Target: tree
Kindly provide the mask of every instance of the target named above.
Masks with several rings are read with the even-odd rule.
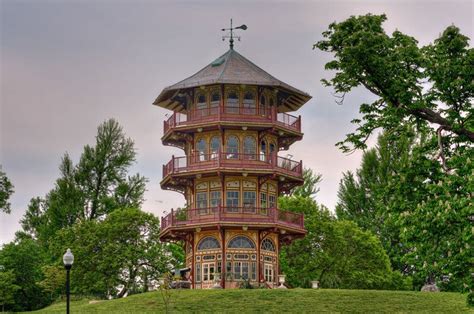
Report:
[[[46,265],[42,267],[43,278],[38,284],[44,291],[50,294],[51,301],[54,301],[54,298],[64,293],[65,292],[66,274],[65,270],[63,265]]]
[[[145,213],[137,209],[120,209],[111,213],[102,221],[86,221],[60,230],[51,245],[51,251],[55,259],[59,261],[67,247],[71,248],[75,256],[74,270],[71,274],[75,284],[73,289],[77,293],[96,295],[100,297],[114,296],[122,297],[130,293],[147,291],[147,284],[157,281],[159,276],[167,269],[169,264],[174,262],[170,257],[170,253],[166,250],[166,246],[159,241],[159,220],[151,214]],[[119,291],[116,291],[117,287],[121,287]]]
[[[358,86],[363,86],[378,98],[372,104],[361,104],[360,111],[362,118],[352,120],[358,127],[355,132],[347,135],[346,139],[338,144],[344,151],[349,151],[351,146],[356,149],[366,147],[365,141],[375,129],[393,130],[400,125],[416,122],[421,127],[430,129],[435,128],[440,139],[440,159],[444,161],[443,152],[451,147],[443,142],[456,143],[468,142],[471,146],[474,141],[474,125],[472,100],[474,95],[474,86],[472,82],[474,78],[474,49],[469,48],[468,38],[460,33],[457,27],[450,25],[434,43],[420,48],[416,39],[395,30],[390,37],[381,26],[386,19],[386,15],[374,15],[368,14],[364,16],[352,17],[343,22],[330,24],[328,30],[323,33],[324,39],[313,45],[323,51],[334,53],[335,58],[326,64],[326,69],[335,71],[334,77],[329,80],[323,80],[324,85],[333,87],[341,96],[341,103],[346,93]],[[447,139],[441,139],[444,132]]]
[[[370,231],[379,238],[390,258],[392,267],[405,274],[411,273],[411,267],[402,259],[408,248],[402,242],[400,238],[400,228],[397,222],[398,214],[397,208],[417,203],[419,199],[418,192],[422,192],[421,188],[403,190],[403,196],[400,203],[393,202],[394,193],[402,193],[397,187],[402,181],[397,174],[403,169],[411,166],[413,151],[415,147],[420,147],[420,138],[414,133],[413,129],[408,128],[399,133],[397,141],[391,141],[392,136],[386,133],[379,136],[376,147],[366,150],[363,154],[360,168],[355,173],[345,172],[339,186],[338,197],[339,201],[336,207],[336,214],[338,219],[354,221],[361,229]],[[424,168],[420,168],[416,176],[407,176],[403,178],[404,186],[416,187],[417,181],[422,177],[426,177]]]
[[[0,211],[2,211],[5,213],[9,214],[11,211],[9,200],[10,196],[15,191],[13,190],[14,186],[3,171],[1,171],[1,164],[0,166]]]
[[[2,312],[5,312],[5,305],[10,305],[15,303],[15,297],[14,299],[15,293],[21,288],[15,284],[15,276],[12,270],[8,271],[4,271],[0,270],[0,303],[2,306]]]
[[[323,175],[314,173],[312,169],[308,168],[305,168],[303,172],[303,176],[304,182],[302,186],[299,186],[294,189],[291,194],[295,196],[312,197],[313,197],[319,192],[319,188],[316,186],[321,182],[322,178],[322,176]]]
[[[11,272],[14,276],[14,284],[21,287],[14,292],[14,303],[6,306],[6,310],[17,311],[29,311],[41,308],[48,304],[49,302],[42,289],[37,283],[42,279],[42,273],[41,268],[45,263],[46,258],[44,249],[37,244],[33,239],[24,239],[18,242],[6,244],[0,252],[0,266],[1,264],[4,272]]]
[[[104,122],[98,128],[95,146],[86,145],[79,162],[76,166],[67,153],[63,156],[59,169],[61,177],[56,180],[55,187],[43,198],[33,198],[21,222],[24,231],[43,242],[47,242],[57,231],[70,226],[79,221],[102,219],[116,209],[132,207],[139,208],[144,200],[144,195],[147,179],[137,174],[130,176],[126,173],[135,160],[136,153],[131,139],[126,137],[122,129],[116,121],[111,119]]]
[[[308,232],[305,238],[295,241],[289,246],[282,248],[281,257],[282,270],[288,277],[288,282],[294,286],[309,286],[311,280],[318,280],[322,287],[328,288],[369,289],[392,288],[407,288],[393,285],[392,278],[396,276],[391,272],[389,259],[378,239],[368,231],[363,231],[352,222],[344,221],[337,221],[324,206],[318,206],[315,201],[308,197],[294,196],[280,198],[280,204],[281,208],[305,213],[305,227]]]

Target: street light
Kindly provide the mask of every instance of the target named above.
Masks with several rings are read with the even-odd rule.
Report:
[[[69,248],[68,248],[66,252],[63,256],[63,261],[65,268],[67,272],[66,283],[67,307],[67,314],[71,313],[70,312],[70,270],[74,261],[74,256]]]

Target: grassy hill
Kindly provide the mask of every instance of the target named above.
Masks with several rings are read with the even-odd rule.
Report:
[[[363,290],[333,290],[323,289],[319,290],[303,289],[278,290],[172,290],[171,313],[207,312],[212,313],[260,313],[264,312],[281,313],[314,313],[319,312],[402,313],[474,313],[474,309],[469,309],[466,305],[466,295],[455,293],[433,293]],[[150,292],[131,296],[123,299],[104,301],[94,301],[90,304],[88,300],[71,302],[71,313],[143,313],[147,312],[164,313],[164,305],[159,292]],[[65,303],[61,302],[37,312],[40,313],[65,313]]]

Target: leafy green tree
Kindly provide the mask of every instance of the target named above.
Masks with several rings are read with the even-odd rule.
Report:
[[[1,164],[0,166],[0,211],[2,211],[5,213],[9,214],[11,211],[9,200],[10,196],[15,191],[13,190],[14,186],[3,171],[1,171]]]
[[[111,213],[102,221],[87,221],[60,230],[49,248],[58,261],[66,249],[70,247],[75,256],[75,262],[71,274],[74,285],[72,289],[76,293],[96,295],[100,297],[114,296],[122,297],[129,293],[146,291],[148,283],[156,282],[158,278],[174,261],[170,258],[171,254],[166,250],[166,246],[159,241],[159,220],[151,214],[145,213],[137,209],[120,209]],[[120,291],[116,291],[116,287],[121,287]]]
[[[71,226],[76,222],[101,219],[116,209],[132,207],[139,208],[144,200],[144,195],[147,179],[137,174],[131,176],[127,175],[128,169],[135,161],[136,153],[131,139],[126,137],[121,127],[114,119],[103,122],[98,128],[95,146],[86,145],[79,162],[76,166],[67,153],[63,156],[59,169],[61,176],[56,181],[54,189],[49,192],[44,199],[36,197],[31,200],[28,208],[21,222],[24,231],[43,242],[47,242],[58,230]]]
[[[365,151],[362,157],[361,165],[355,174],[351,172],[344,173],[339,187],[338,196],[339,201],[336,207],[336,214],[338,219],[354,221],[361,229],[370,231],[380,239],[390,258],[392,267],[405,274],[411,273],[411,266],[402,259],[408,249],[400,239],[400,227],[397,220],[399,212],[395,209],[406,204],[414,204],[418,203],[420,190],[414,189],[405,189],[400,204],[393,203],[394,193],[403,193],[397,189],[401,182],[397,174],[403,169],[409,167],[413,156],[413,149],[420,146],[419,139],[410,128],[398,134],[396,142],[392,140],[393,134],[385,133],[379,136],[376,147]],[[418,178],[423,177],[424,168],[420,168],[417,176],[408,176],[403,179],[404,185],[416,187]],[[387,208],[390,203],[391,207]]]
[[[2,312],[6,311],[5,310],[5,306],[11,305],[15,303],[15,293],[21,288],[15,284],[15,276],[12,270],[6,271],[0,270],[0,303],[2,306]]]
[[[12,311],[29,311],[38,309],[43,307],[49,303],[49,301],[42,289],[37,283],[42,279],[42,273],[41,268],[44,264],[46,259],[44,249],[31,239],[24,239],[18,242],[13,242],[5,245],[0,252],[0,265],[2,265],[3,271],[12,273],[14,276],[14,284],[20,287],[14,294],[14,304],[6,305],[5,308]]]
[[[43,278],[38,284],[44,291],[50,294],[51,301],[54,301],[55,297],[65,293],[66,273],[63,265],[59,266],[60,265],[47,265],[42,267]]]
[[[304,181],[303,185],[297,187],[293,190],[291,194],[295,196],[312,197],[313,197],[319,192],[319,188],[316,186],[321,182],[322,178],[322,176],[323,175],[314,173],[312,169],[308,168],[305,168],[303,172],[303,177]]]
[[[396,288],[401,287],[393,287],[392,280],[393,274],[390,268],[390,262],[379,240],[369,232],[363,231],[352,222],[344,221],[337,221],[324,206],[317,205],[315,201],[308,197],[293,196],[280,198],[280,207],[286,209],[305,213],[305,227],[308,232],[304,238],[297,240],[289,246],[282,248],[281,259],[282,270],[288,277],[288,282],[294,286],[309,286],[311,280],[318,280],[323,288],[352,288],[363,289]]]
[[[444,131],[447,142],[453,143],[466,142],[473,144],[474,140],[474,125],[472,100],[474,93],[474,49],[469,47],[469,38],[461,34],[457,27],[450,25],[434,43],[420,48],[416,39],[404,34],[397,30],[390,37],[381,26],[386,19],[385,15],[368,15],[352,17],[342,22],[330,24],[328,30],[323,33],[325,39],[316,43],[314,47],[334,54],[334,59],[326,64],[326,69],[335,71],[334,77],[329,80],[323,80],[324,85],[333,87],[337,93],[341,93],[341,99],[355,87],[362,86],[377,97],[372,104],[360,104],[361,119],[352,120],[358,127],[354,133],[348,134],[345,140],[338,145],[345,151],[350,150],[350,146],[356,148],[365,148],[367,139],[373,131],[379,128],[386,130],[395,129],[404,124],[415,122],[421,127],[432,129],[436,127],[440,139]],[[449,145],[440,145],[440,153],[447,149]]]

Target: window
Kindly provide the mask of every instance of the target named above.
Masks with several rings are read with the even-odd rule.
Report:
[[[249,279],[249,262],[234,262],[234,279],[241,279],[245,280]]]
[[[264,116],[267,115],[266,100],[266,98],[263,94],[260,98],[260,115]]]
[[[273,243],[270,239],[267,238],[263,240],[261,244],[261,249],[267,251],[276,252],[275,247]]]
[[[269,148],[269,157],[271,162],[274,157],[275,159],[276,162],[276,156],[274,156],[275,149],[275,145],[274,143],[270,143]]]
[[[267,193],[262,192],[261,194],[260,192],[260,206],[262,209],[266,209],[267,207]]]
[[[274,265],[265,263],[264,266],[264,277],[265,281],[269,282],[273,282],[273,266]]]
[[[196,193],[196,198],[197,208],[200,209],[199,212],[201,214],[207,214],[207,209],[208,205],[207,198],[207,192],[200,192]]]
[[[199,110],[204,111],[202,110],[207,108],[207,100],[205,95],[203,94],[199,94],[197,98],[196,109]],[[199,116],[199,113],[198,114]]]
[[[249,212],[253,213],[255,212],[256,202],[256,192],[254,191],[244,191],[243,194],[243,202],[244,212]]]
[[[206,158],[207,150],[207,144],[205,140],[204,139],[200,139],[197,143],[196,147],[197,149],[198,154],[197,161],[204,161],[208,158]]]
[[[269,196],[269,208],[275,208],[276,206],[276,196],[271,194]]]
[[[260,144],[260,161],[266,161],[266,143],[263,139]]]
[[[226,108],[226,113],[234,114],[238,114],[239,112],[239,98],[237,92],[233,91],[232,91],[227,95]]]
[[[226,196],[226,202],[227,212],[238,212],[239,210],[239,191],[227,191]]]
[[[220,206],[221,202],[221,192],[219,191],[211,191],[210,194],[210,206],[211,208],[215,208],[219,206]]]
[[[228,248],[252,248],[252,249],[255,248],[255,245],[253,241],[247,237],[243,236],[239,236],[235,237],[231,240],[229,242]]]
[[[246,136],[244,139],[244,144],[243,151],[245,159],[253,160],[256,159],[256,141],[254,137],[250,136]]]
[[[239,141],[237,137],[235,136],[229,136],[227,140],[226,150],[227,158],[228,159],[236,159],[238,158],[239,146]]]
[[[220,99],[220,93],[219,91],[215,91],[211,93],[210,108],[210,114],[217,114],[219,109]]]
[[[203,275],[202,277],[204,282],[211,281],[215,280],[214,279],[215,268],[215,264],[213,263],[203,263]]]
[[[219,136],[215,136],[211,138],[210,145],[210,150],[211,154],[210,158],[213,160],[218,159],[219,156],[218,156],[220,149],[220,138]]]
[[[218,249],[220,248],[220,245],[218,241],[215,237],[206,237],[200,241],[198,245],[197,250],[201,250]]]
[[[256,114],[256,110],[255,97],[253,93],[254,92],[246,92],[244,96],[243,103],[243,113],[246,114],[250,114],[254,115]]]
[[[195,273],[195,278],[196,282],[201,282],[201,267],[200,263],[196,263],[195,268],[196,272]]]
[[[256,279],[256,262],[252,262],[251,265],[251,280],[255,281]]]

